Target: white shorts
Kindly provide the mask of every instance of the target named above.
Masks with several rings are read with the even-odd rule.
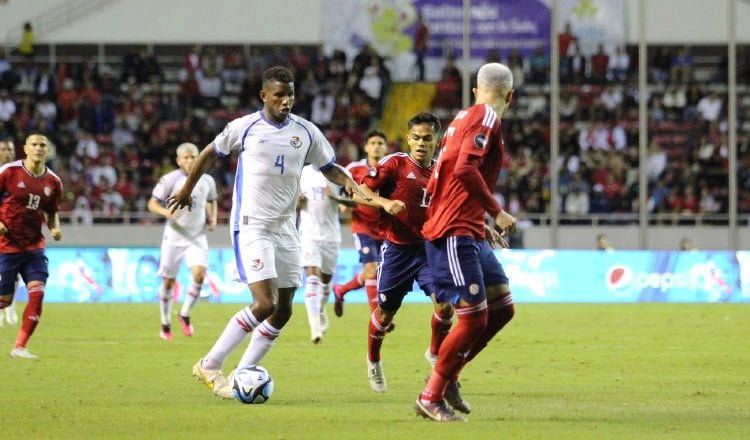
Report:
[[[208,243],[206,235],[201,235],[187,241],[183,238],[177,239],[173,238],[174,233],[165,233],[164,237],[162,241],[158,274],[165,278],[176,278],[183,258],[189,268],[197,266],[204,267],[208,267]]]
[[[322,273],[330,275],[334,273],[336,266],[340,243],[332,241],[323,241],[305,240],[303,239],[301,243],[302,257],[302,267],[319,267]]]
[[[243,282],[248,284],[272,278],[277,278],[277,288],[297,288],[301,286],[302,278],[302,273],[300,255],[300,242],[297,234],[284,234],[244,230],[233,234],[233,244],[239,279]]]

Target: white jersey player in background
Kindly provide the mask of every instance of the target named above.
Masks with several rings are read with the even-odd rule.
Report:
[[[167,217],[162,241],[158,274],[163,277],[163,283],[159,291],[160,308],[162,329],[159,334],[162,339],[169,340],[173,338],[171,330],[171,318],[172,304],[175,282],[183,257],[192,274],[191,282],[185,295],[179,318],[183,333],[187,336],[193,336],[193,327],[190,321],[190,312],[200,295],[208,264],[208,244],[206,229],[213,230],[217,223],[217,193],[215,181],[209,174],[202,175],[193,189],[191,195],[193,210],[172,211],[162,205],[183,186],[198,154],[198,147],[191,143],[183,143],[176,148],[176,162],[179,168],[168,173],[161,177],[154,189],[148,204],[149,211]]]
[[[311,333],[311,341],[318,345],[328,328],[328,320],[325,308],[331,291],[331,281],[336,267],[341,239],[341,231],[339,218],[340,206],[345,209],[339,202],[341,187],[331,182],[319,171],[309,165],[303,168],[300,183],[300,194],[299,198],[300,216],[299,230],[301,241],[302,263],[306,273],[305,290],[305,301]]]
[[[194,365],[192,373],[220,397],[232,399],[233,372],[226,377],[222,372],[223,364],[228,355],[243,342],[248,334],[253,334],[237,368],[259,363],[272,347],[281,330],[291,317],[293,296],[302,279],[299,235],[295,224],[297,200],[302,169],[307,162],[323,173],[327,179],[345,188],[350,195],[355,192],[368,200],[345,170],[336,164],[333,148],[314,124],[291,113],[294,102],[294,78],[291,71],[283,67],[272,67],[263,72],[260,96],[264,104],[262,110],[234,120],[200,154],[183,187],[169,202],[172,211],[191,205],[190,193],[202,174],[208,170],[219,156],[226,156],[233,150],[240,150],[234,189],[230,228],[238,273],[241,280],[247,283],[253,298],[253,303],[237,312],[229,321],[226,327],[209,352]]]

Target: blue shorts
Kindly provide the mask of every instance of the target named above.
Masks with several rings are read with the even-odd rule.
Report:
[[[486,299],[485,285],[509,284],[503,269],[486,240],[477,240],[471,237],[461,236],[451,236],[433,241],[426,242],[426,250],[428,261],[433,277],[437,302],[456,304],[461,299],[470,304],[478,304]]]
[[[382,248],[382,259],[378,269],[378,282],[377,287],[379,304],[382,309],[390,311],[395,311],[399,309],[406,294],[410,292],[415,281],[427,296],[431,296],[434,291],[432,280],[432,275],[427,264],[427,258],[424,244],[414,245],[401,245],[392,243],[386,240]]]
[[[360,258],[359,260],[362,265],[373,262],[377,264],[380,260],[380,249],[382,245],[382,241],[377,240],[369,235],[361,233],[355,233],[353,236],[356,249],[359,251]]]
[[[48,260],[42,248],[36,250],[27,252],[4,254],[0,254],[0,295],[5,295],[14,293],[18,274],[20,274],[24,282],[27,284],[33,281],[39,281],[46,283],[48,276]]]

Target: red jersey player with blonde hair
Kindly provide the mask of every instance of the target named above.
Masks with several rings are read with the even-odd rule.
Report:
[[[455,415],[445,402],[446,388],[455,384],[462,369],[514,315],[514,309],[507,280],[485,237],[484,214],[489,213],[503,233],[512,233],[516,227],[516,218],[502,210],[492,193],[501,168],[504,145],[502,137],[500,120],[510,104],[513,96],[513,77],[508,67],[499,63],[487,63],[480,68],[477,75],[477,86],[473,91],[477,103],[458,113],[445,132],[439,159],[428,184],[430,200],[423,232],[426,242],[426,251],[438,302],[453,304],[459,321],[442,343],[435,366],[423,391],[415,402],[415,411],[426,418],[437,421],[464,421],[463,417]],[[460,398],[460,405],[451,405],[463,412],[470,412],[470,407]]]
[[[48,276],[48,262],[44,253],[45,239],[42,233],[42,224],[46,222],[53,240],[60,240],[62,236],[58,213],[62,192],[61,179],[45,166],[49,150],[49,140],[43,134],[33,133],[28,136],[24,145],[25,159],[12,162],[0,168],[0,252],[0,308],[5,308],[13,301],[15,280],[20,273],[27,287],[29,298],[22,317],[22,323],[13,349],[10,353],[12,357],[33,359],[37,358],[27,350],[26,346],[40,320],[45,286]]]
[[[360,255],[360,261],[363,265],[363,272],[355,275],[353,279],[342,285],[336,284],[333,288],[335,296],[334,309],[336,316],[341,317],[343,312],[344,295],[348,292],[365,286],[369,305],[372,312],[378,306],[377,291],[377,266],[380,259],[380,250],[383,240],[383,236],[378,226],[379,210],[375,205],[355,197],[355,201],[360,203],[352,212],[352,224],[351,228],[354,239],[355,245]],[[363,178],[377,166],[379,160],[383,158],[387,151],[386,135],[382,131],[372,130],[366,134],[364,149],[367,157],[351,163],[346,167],[356,182],[361,183]]]

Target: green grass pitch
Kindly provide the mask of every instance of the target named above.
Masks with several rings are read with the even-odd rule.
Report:
[[[363,304],[347,304],[344,317],[337,319],[329,309],[331,328],[320,346],[310,344],[304,307],[296,304],[295,315],[263,363],[275,378],[275,393],[266,405],[246,405],[217,398],[191,376],[191,365],[208,350],[239,305],[199,304],[193,312],[196,335],[187,339],[176,329],[172,343],[158,339],[158,304],[47,304],[41,324],[28,349],[41,357],[37,362],[8,357],[18,327],[0,327],[0,369],[3,378],[0,387],[1,439],[82,438],[195,439],[199,438],[304,439],[420,439],[441,438],[480,439],[522,438],[537,439],[688,438],[703,439],[750,438],[750,309],[748,305],[680,305],[658,304],[605,305],[518,304],[516,317],[487,350],[463,371],[463,396],[475,407],[467,423],[441,424],[418,418],[411,409],[430,367],[422,357],[429,340],[430,306],[408,304],[397,315],[397,329],[384,340],[384,367],[389,389],[384,395],[369,390],[365,365],[368,312]],[[238,349],[226,364],[231,369],[242,352]]]

